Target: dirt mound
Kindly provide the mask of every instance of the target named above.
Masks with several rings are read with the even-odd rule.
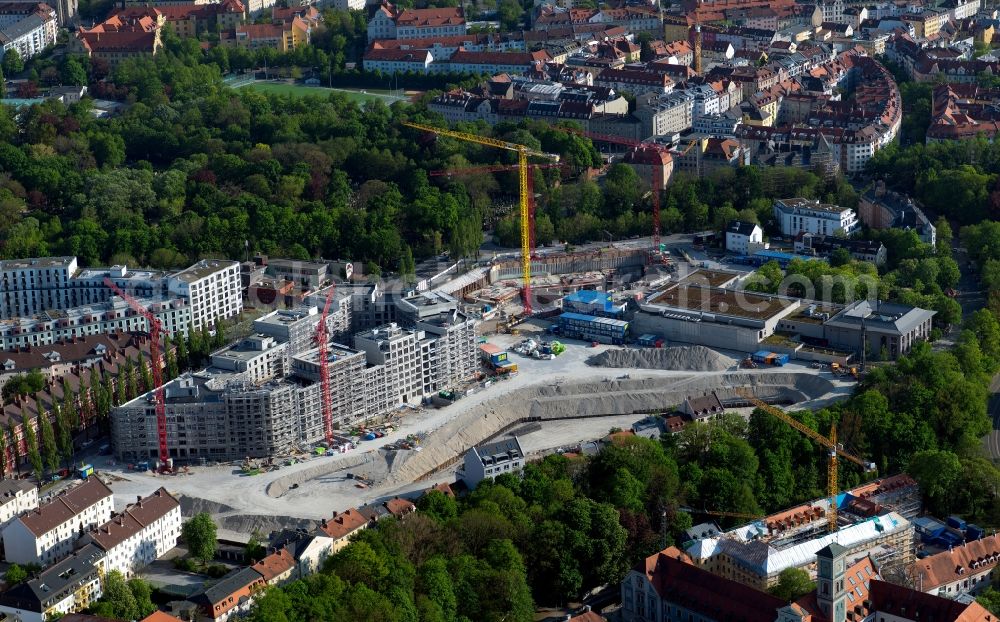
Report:
[[[284,529],[294,530],[299,529],[304,529],[311,532],[318,526],[318,521],[291,517],[248,514],[235,514],[229,516],[217,517],[217,522],[222,529],[243,533],[251,533],[256,532],[267,534]]]
[[[703,346],[686,346],[682,347],[635,349],[609,349],[587,359],[586,364],[599,367],[653,369],[688,371],[723,371],[731,368],[736,364],[735,360]]]
[[[182,515],[186,517],[193,516],[199,513],[204,512],[214,515],[236,511],[233,507],[220,503],[197,497],[193,497],[180,494],[174,494],[180,503]]]

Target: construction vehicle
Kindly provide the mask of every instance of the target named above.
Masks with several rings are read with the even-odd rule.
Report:
[[[146,319],[149,326],[150,342],[150,359],[154,388],[153,393],[155,405],[159,460],[158,469],[161,473],[171,471],[173,466],[168,447],[164,384],[162,379],[163,359],[160,344],[160,335],[162,331],[162,323],[154,314],[140,304],[138,300],[126,293],[114,283],[111,279],[106,277],[103,281],[105,285],[121,298],[137,313]]]
[[[762,401],[746,391],[739,391],[750,403],[792,427],[826,448],[828,452],[828,494],[830,498],[830,509],[827,513],[829,529],[831,533],[836,531],[838,526],[837,497],[839,493],[839,482],[838,457],[843,457],[861,466],[866,473],[877,471],[874,463],[865,461],[843,450],[842,446],[837,443],[836,428],[835,424],[831,427],[830,438],[826,437],[790,416],[783,411]]]
[[[517,152],[518,161],[520,222],[521,228],[521,255],[523,286],[522,295],[525,316],[531,315],[531,253],[533,237],[533,198],[532,183],[528,158],[533,157],[558,161],[560,156],[536,151],[524,145],[482,136],[410,122],[402,122],[405,126],[443,136],[509,151]]]

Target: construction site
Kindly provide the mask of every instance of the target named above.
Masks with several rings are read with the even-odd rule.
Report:
[[[711,269],[708,261],[695,258],[690,236],[660,237],[658,203],[655,199],[652,239],[539,253],[532,241],[533,201],[529,158],[551,161],[552,157],[518,144],[408,123],[417,129],[517,153],[520,182],[521,251],[426,277],[411,291],[385,292],[376,284],[317,285],[297,308],[275,311],[254,322],[252,335],[213,354],[210,367],[183,376],[112,411],[113,456],[106,468],[122,472],[115,491],[128,495],[165,477],[190,507],[213,508],[221,527],[243,530],[280,528],[290,520],[320,519],[335,509],[421,491],[439,482],[453,482],[463,457],[478,445],[514,436],[528,459],[567,449],[579,450],[618,427],[655,438],[731,412],[745,416],[760,407],[827,449],[830,465],[828,498],[735,536],[701,539],[688,554],[705,566],[736,558],[728,552],[741,538],[755,560],[766,546],[765,564],[745,580],[767,586],[782,568],[796,564],[797,555],[779,553],[832,538],[848,548],[866,543],[903,551],[908,518],[895,511],[872,510],[854,521],[856,507],[840,509],[837,460],[854,461],[873,477],[872,466],[838,446],[835,429],[825,438],[773,406],[817,409],[852,394],[857,377],[834,373],[878,330],[898,332],[895,343],[909,344],[929,332],[931,311],[894,308],[890,314],[857,304],[821,308],[793,297],[748,293],[742,289],[749,269]],[[182,474],[171,468],[175,459],[196,466]],[[827,331],[836,338],[840,350],[826,347]],[[788,561],[767,562],[772,549]],[[654,185],[663,183],[654,169],[649,176]],[[813,560],[815,548],[800,557]]]

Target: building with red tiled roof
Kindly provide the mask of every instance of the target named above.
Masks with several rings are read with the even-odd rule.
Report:
[[[1000,101],[1000,89],[990,89],[982,88],[975,84],[952,83],[938,85],[933,90],[931,104],[931,120],[926,135],[927,142],[934,142],[969,139],[981,134],[989,141],[1000,132],[1000,111],[997,106]]]
[[[48,565],[64,557],[70,553],[80,532],[106,522],[111,516],[113,508],[113,496],[111,490],[96,476],[90,476],[86,481],[58,495],[50,501],[13,520],[3,531],[5,559],[10,563]]]
[[[155,8],[141,7],[129,7],[116,13],[104,21],[89,29],[81,27],[70,41],[69,52],[85,54],[89,57],[104,60],[112,67],[127,59],[155,56],[162,47],[160,31],[166,20],[163,14]]]
[[[162,611],[156,611],[144,618],[139,622],[182,622],[180,619],[173,616]]]
[[[407,499],[397,497],[385,502],[385,506],[391,515],[397,519],[402,518],[416,511],[416,505]]]
[[[162,487],[149,496],[137,498],[135,503],[127,505],[122,512],[112,516],[110,520],[91,530],[83,536],[83,541],[94,544],[105,553],[100,562],[103,572],[120,571],[126,578],[131,576],[175,547],[180,536],[182,522],[179,502]]]
[[[156,10],[162,14],[166,23],[170,23],[177,35],[181,37],[196,37],[202,33],[220,30],[231,30],[243,22],[246,12],[246,8],[241,0],[224,0],[223,2],[203,4],[171,4],[157,5]]]
[[[447,65],[450,71],[457,73],[484,74],[492,75],[502,73],[523,74],[544,65],[551,58],[545,50],[529,52],[475,52],[458,49],[447,61]]]
[[[598,86],[606,86],[615,90],[629,92],[636,96],[642,95],[647,93],[664,94],[670,93],[674,87],[674,81],[665,73],[632,69],[614,69],[610,68],[602,71],[594,78],[594,84]]]
[[[333,517],[322,521],[319,530],[319,534],[333,539],[331,554],[336,553],[347,545],[351,536],[369,526],[369,520],[356,509],[352,508],[342,512],[334,512]]]
[[[673,171],[673,159],[668,149],[644,144],[633,148],[623,156],[622,162],[632,167],[643,181],[643,188],[652,187],[657,184],[663,190],[669,184]]]
[[[398,9],[390,3],[384,1],[369,21],[367,31],[369,42],[379,39],[413,39],[437,36],[451,36],[464,34],[467,28],[463,9],[459,7],[429,8],[423,9]]]
[[[283,548],[268,555],[251,567],[261,575],[268,586],[279,585],[291,579],[296,565],[295,559],[287,549]]]
[[[621,616],[622,622],[641,622],[652,619],[697,620],[703,622],[859,622],[863,620],[905,622],[996,622],[995,618],[977,603],[967,604],[882,581],[871,559],[865,556],[850,565],[846,564],[848,550],[834,543],[816,553],[817,589],[791,603],[724,577],[710,573],[694,565],[677,549],[672,547],[650,556],[635,566],[621,582],[622,605]]]
[[[777,610],[787,604],[778,598],[728,579],[717,576],[689,563],[678,550],[667,549],[646,558],[628,573],[621,584],[622,618],[623,622],[638,622],[650,619],[662,611],[683,620],[691,619],[720,621],[737,620],[744,622],[775,622]]]
[[[967,542],[960,546],[951,547],[947,550],[915,561],[916,585],[924,592],[941,595],[950,598],[954,598],[961,594],[978,592],[990,585],[990,578],[1000,559],[1000,538],[996,534]]]
[[[260,24],[242,24],[227,32],[221,33],[220,38],[223,45],[251,49],[271,48],[281,52],[288,52],[298,47],[309,43],[311,36],[312,26],[299,16],[294,16],[291,20],[280,23]]]

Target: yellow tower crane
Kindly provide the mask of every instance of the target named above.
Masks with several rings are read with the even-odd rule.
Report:
[[[530,149],[524,145],[464,132],[460,132],[412,122],[403,122],[402,125],[442,136],[516,152],[518,157],[519,191],[521,242],[521,255],[523,286],[522,293],[526,316],[531,314],[531,236],[530,226],[532,213],[531,204],[532,199],[529,187],[529,174],[528,157],[535,157],[559,162],[559,156]]]
[[[838,455],[863,467],[867,473],[877,470],[874,463],[867,462],[843,450],[836,440],[836,424],[832,426],[829,439],[793,418],[783,411],[762,401],[754,396],[742,392],[742,396],[755,406],[761,409],[799,431],[816,442],[827,448],[829,460],[828,467],[828,493],[830,497],[830,509],[827,514],[830,532],[835,532],[837,528],[837,511],[836,498],[839,491]]]

